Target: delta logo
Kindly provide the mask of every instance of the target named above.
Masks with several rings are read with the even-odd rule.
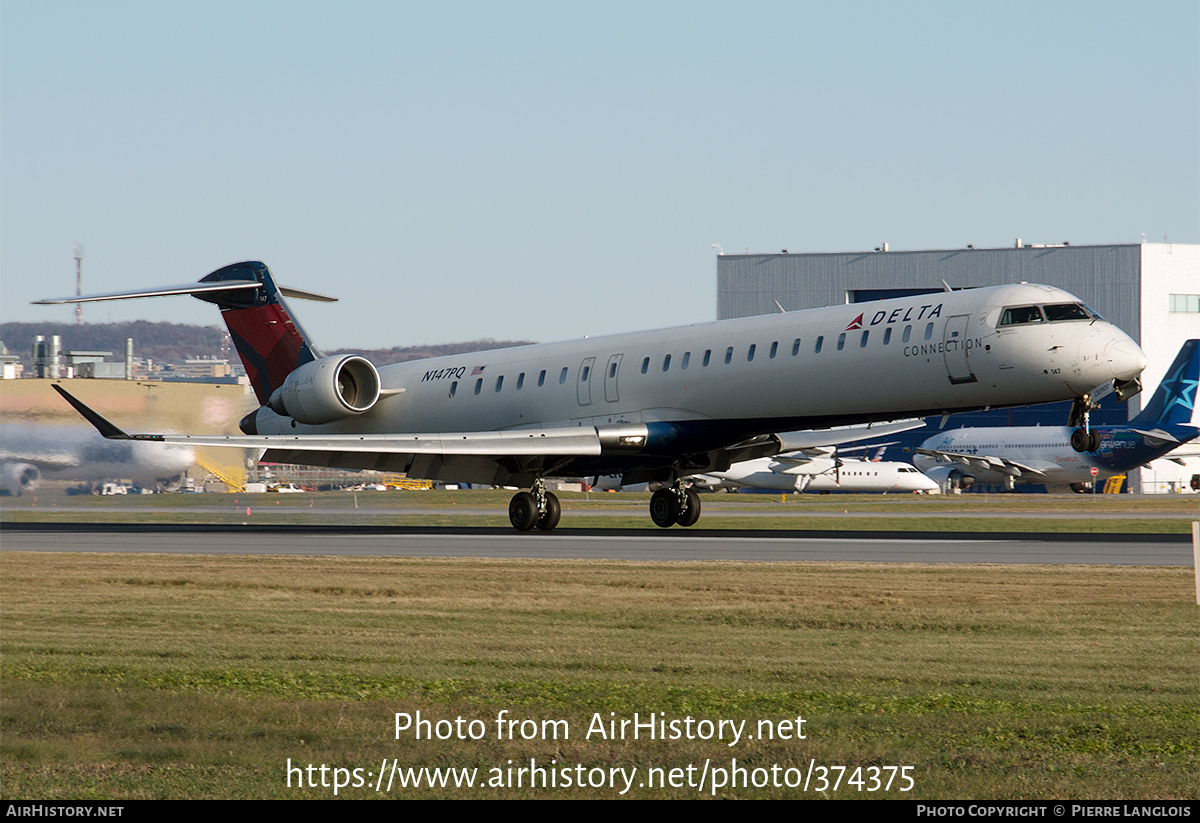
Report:
[[[863,327],[863,321],[864,315],[860,313],[845,329],[847,331],[851,330],[860,329]]]

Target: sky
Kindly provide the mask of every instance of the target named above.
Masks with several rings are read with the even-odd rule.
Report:
[[[1200,243],[1200,5],[1192,0],[1150,2],[603,2],[178,2],[0,0],[0,321],[70,321],[74,307],[30,306],[32,300],[74,293],[73,241],[82,242],[85,293],[191,282],[230,262],[261,259],[283,285],[335,295],[341,302],[291,304],[321,348],[409,346],[486,338],[549,341],[714,320],[717,245],[726,253],[800,252],[981,247],[1031,243]],[[216,309],[189,297],[85,305],[90,323],[142,319],[216,325]]]

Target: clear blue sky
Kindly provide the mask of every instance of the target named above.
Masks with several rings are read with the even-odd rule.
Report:
[[[340,304],[293,304],[319,345],[384,347],[491,337],[551,340],[711,320],[715,313],[715,252],[844,251],[890,243],[894,249],[1011,245],[1014,240],[1079,243],[1200,242],[1200,3],[1176,2],[655,3],[481,2],[73,2],[5,0],[0,4],[0,320],[68,320],[71,307],[30,307],[29,300],[74,292],[73,240],[84,242],[85,291],[184,283],[235,260],[262,259],[283,284],[339,295]],[[215,324],[215,310],[188,297],[87,306],[88,320],[160,319]]]

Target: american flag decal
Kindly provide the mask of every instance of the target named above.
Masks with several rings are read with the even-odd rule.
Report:
[[[484,366],[478,366],[472,371],[471,375],[474,376],[478,375],[482,373],[486,367]]]

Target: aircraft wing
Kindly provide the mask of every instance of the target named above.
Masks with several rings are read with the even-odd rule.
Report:
[[[912,452],[934,458],[941,463],[958,463],[978,471],[997,471],[1015,477],[1020,477],[1026,475],[1045,476],[1047,470],[1053,468],[1054,464],[1044,464],[1040,467],[1026,462],[1020,462],[1000,457],[929,449],[917,447]]]
[[[500,455],[530,456],[541,455],[592,456],[602,453],[598,432],[592,427],[558,428],[504,431],[325,435],[188,435],[128,434],[71,395],[57,383],[53,387],[107,439],[147,441],[195,446],[238,447],[247,449],[382,454],[414,454],[483,456]]]
[[[923,418],[917,418],[881,423],[838,427],[827,429],[788,432],[777,434],[781,453],[835,446],[845,443],[890,435],[924,426],[925,422]]]
[[[16,463],[29,464],[46,471],[57,471],[76,468],[81,462],[78,454],[68,451],[56,451],[36,450],[14,447],[10,443],[6,443],[0,450],[0,463]]]

